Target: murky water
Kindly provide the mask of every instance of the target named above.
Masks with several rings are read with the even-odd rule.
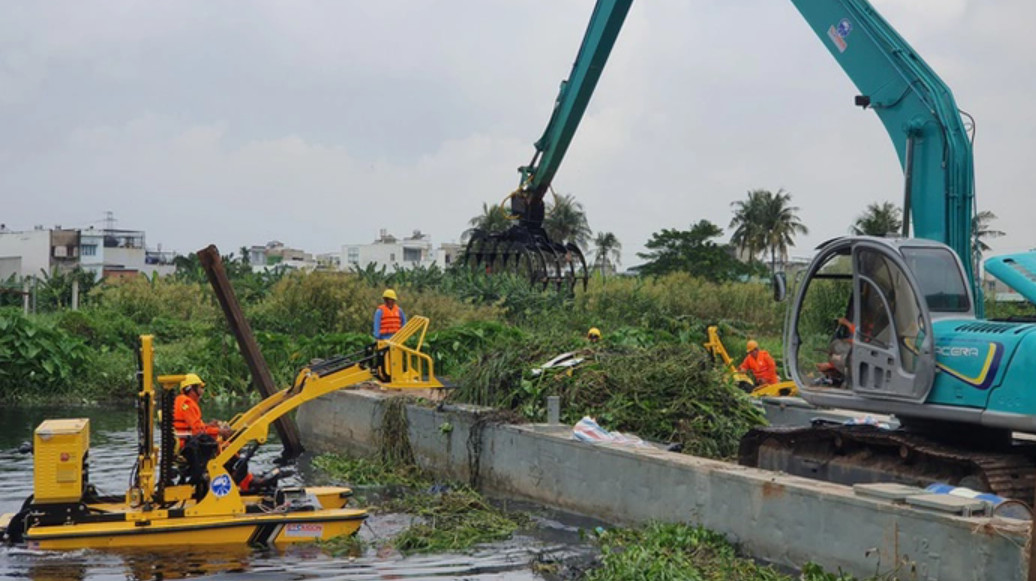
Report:
[[[294,546],[283,550],[238,548],[198,551],[173,547],[161,552],[113,552],[91,551],[45,552],[13,547],[0,548],[0,579],[64,580],[227,579],[301,580],[306,579],[460,579],[485,581],[502,579],[522,581],[547,578],[534,571],[534,563],[563,561],[562,575],[572,578],[569,572],[591,559],[595,550],[582,540],[580,532],[601,523],[522,504],[520,508],[532,514],[535,526],[508,541],[485,546],[464,555],[425,555],[405,557],[383,547],[382,542],[410,525],[411,516],[402,514],[373,514],[358,534],[372,547],[360,558],[335,557],[312,545]],[[32,490],[32,455],[17,452],[20,443],[30,441],[36,425],[46,418],[88,417],[91,423],[90,480],[102,494],[122,494],[127,488],[136,445],[135,413],[132,409],[66,408],[0,408],[0,513],[16,512]],[[311,467],[306,456],[296,466],[298,473],[285,484],[325,484],[328,478]],[[252,472],[268,469],[281,450],[272,432],[270,441],[252,460]],[[212,409],[213,417],[229,417],[233,413]]]

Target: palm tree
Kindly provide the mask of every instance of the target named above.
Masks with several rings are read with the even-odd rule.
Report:
[[[998,217],[990,210],[980,211],[973,219],[972,224],[972,254],[973,272],[976,277],[979,275],[982,254],[991,250],[991,248],[984,240],[1005,236],[1005,232],[999,230],[993,229],[990,223]]]
[[[901,209],[897,206],[889,202],[884,202],[880,204],[874,203],[868,205],[866,211],[855,220],[850,229],[854,235],[868,235],[882,237],[892,237],[900,235],[903,225]]]
[[[599,267],[602,277],[605,275],[606,267],[610,262],[616,266],[620,265],[620,259],[622,246],[615,235],[610,232],[599,232],[594,239],[595,251],[595,265]]]
[[[766,206],[768,233],[765,237],[766,245],[770,249],[771,261],[771,271],[774,275],[776,271],[776,258],[778,254],[782,260],[786,262],[788,255],[788,248],[794,245],[795,234],[808,234],[808,229],[801,221],[797,215],[798,207],[789,205],[791,198],[791,194],[779,189],[776,194],[768,192],[769,196]]]
[[[793,245],[795,234],[808,234],[808,229],[797,216],[798,207],[790,206],[791,195],[781,189],[774,193],[767,190],[757,189],[748,192],[747,199],[733,202],[734,214],[730,227],[735,229],[731,241],[743,256],[747,255],[750,262],[766,250],[770,250],[771,268],[775,273],[777,255],[786,260],[788,247]]]
[[[483,201],[482,208],[483,213],[468,220],[471,227],[462,234],[462,241],[469,239],[475,231],[480,230],[490,234],[495,234],[500,233],[508,229],[512,223],[509,217],[508,211],[501,204],[495,204],[489,205]]]
[[[730,227],[735,229],[730,242],[735,244],[741,256],[747,256],[750,262],[755,259],[765,245],[762,226],[765,203],[765,190],[754,190],[748,192],[748,199],[730,203],[735,208],[734,216],[730,223]]]
[[[544,220],[543,226],[551,240],[560,243],[572,243],[580,247],[586,247],[592,234],[588,224],[585,212],[581,203],[575,201],[572,195],[562,195],[554,197],[554,202],[547,210],[547,215]]]

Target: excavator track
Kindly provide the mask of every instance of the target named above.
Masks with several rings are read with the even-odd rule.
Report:
[[[1009,445],[994,449],[967,449],[937,441],[925,435],[902,430],[890,430],[868,425],[817,425],[810,427],[769,427],[753,429],[740,441],[739,464],[838,483],[891,482],[922,486],[938,482],[994,493],[1002,497],[1032,503],[1036,478],[1036,443],[1016,440]]]

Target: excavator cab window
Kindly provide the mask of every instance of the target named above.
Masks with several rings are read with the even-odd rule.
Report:
[[[929,310],[934,312],[961,313],[968,312],[971,308],[970,296],[957,260],[949,249],[935,248],[903,247],[902,252],[905,261],[917,280]]]

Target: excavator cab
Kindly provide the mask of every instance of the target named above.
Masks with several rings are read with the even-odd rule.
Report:
[[[960,308],[971,305],[961,263],[947,246],[929,241],[852,237],[824,243],[808,269],[792,304],[785,339],[785,359],[802,395],[815,405],[836,406],[848,404],[847,400],[893,400],[917,404],[923,403],[931,390],[935,372],[935,352],[932,322],[933,312],[961,316]]]

